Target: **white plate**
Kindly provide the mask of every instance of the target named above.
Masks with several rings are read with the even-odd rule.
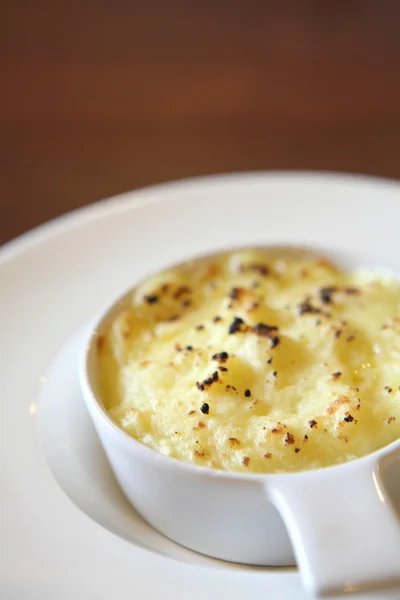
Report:
[[[56,599],[95,600],[148,598],[163,600],[241,598],[305,599],[299,578],[294,570],[254,569],[221,563],[188,552],[136,525],[128,538],[109,525],[105,501],[96,497],[95,486],[89,486],[88,455],[84,454],[86,437],[92,451],[96,442],[89,431],[74,388],[74,340],[65,347],[66,342],[110,299],[148,272],[188,256],[233,245],[292,242],[372,255],[377,265],[399,266],[400,185],[364,177],[279,173],[269,173],[206,178],[149,188],[74,212],[17,239],[2,250],[1,273],[1,466],[0,475],[1,503],[0,542],[2,549],[0,596],[6,600]],[[70,416],[70,430],[59,428],[49,444],[49,426],[36,430],[37,404],[41,393],[43,402],[38,411],[43,425],[50,405],[56,428],[61,424],[61,415]],[[73,430],[73,414],[80,415],[76,435],[64,436]],[[46,381],[42,380],[55,356],[59,356]],[[75,468],[75,496],[68,488]],[[90,488],[96,501],[90,507]],[[68,414],[68,393],[72,412]],[[382,593],[371,597],[383,599]]]

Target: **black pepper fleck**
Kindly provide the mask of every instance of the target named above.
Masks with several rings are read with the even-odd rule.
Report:
[[[244,392],[245,397],[250,397],[251,395],[251,393],[250,389],[246,389]]]
[[[350,414],[346,416],[345,416],[343,420],[348,423],[354,421],[354,417]]]
[[[209,414],[209,404],[207,403],[203,403],[203,404],[200,409],[203,414]]]
[[[312,420],[309,420],[309,424],[310,428],[313,428],[318,426],[318,424],[314,419],[310,419]]]

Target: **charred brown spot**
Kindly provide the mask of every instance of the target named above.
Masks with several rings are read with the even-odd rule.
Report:
[[[269,275],[269,270],[266,264],[262,263],[249,263],[251,264],[241,265],[241,271],[246,272],[254,272],[261,276],[265,277]]]
[[[268,452],[269,453],[264,454],[264,458],[269,459],[272,457],[272,453]]]
[[[294,452],[297,453],[301,452],[300,451],[300,448],[296,447],[295,449],[294,447]]]
[[[179,286],[173,295],[174,299],[180,300],[179,299],[184,295],[189,294],[191,293],[191,289],[187,286],[185,285],[181,285],[183,286]]]
[[[249,465],[250,459],[249,457],[245,456],[242,461],[243,466],[247,466],[246,467]]]
[[[340,372],[336,372],[332,374],[332,380],[337,380],[341,377],[342,373]]]
[[[325,304],[332,304],[333,300],[333,294],[337,291],[337,287],[333,286],[329,286],[325,287],[321,287],[319,291],[319,294],[321,302]]]
[[[229,356],[229,355],[227,352],[223,351],[218,353],[217,353],[212,356],[212,360],[218,361],[220,363],[224,363],[228,360]]]
[[[229,298],[233,300],[240,300],[240,299],[244,294],[246,290],[244,289],[246,288],[238,287],[233,287],[230,292],[229,294]]]
[[[346,287],[342,289],[345,294],[352,295],[358,295],[361,293],[359,289],[354,287]]]
[[[393,392],[392,391],[392,388],[388,386],[385,386],[384,389],[389,393]]]
[[[308,434],[304,435],[304,440],[307,441],[308,439],[308,435],[306,435]]]
[[[212,375],[205,379],[201,382],[196,382],[196,385],[199,390],[203,391],[219,380],[219,376],[218,371],[215,371]]]
[[[244,321],[239,317],[234,317],[234,318],[228,330],[229,334],[234,334],[238,332],[242,332],[247,331],[248,327]]]
[[[280,342],[280,338],[277,336],[273,336],[270,338],[271,342],[271,347],[272,349],[276,347]]]
[[[257,335],[263,337],[270,337],[273,333],[278,331],[278,327],[265,324],[265,323],[260,322],[253,326],[252,331]]]
[[[308,425],[309,423],[310,428],[314,428],[318,426],[317,420],[316,422],[314,419],[310,419],[312,420],[309,420]]]
[[[206,427],[206,425],[203,421],[199,421],[198,426],[199,429],[202,429]]]
[[[271,429],[271,433],[284,433],[282,432],[286,429],[286,425],[285,425],[280,422],[278,422],[276,426],[277,427],[275,427]]]
[[[390,418],[389,416],[387,423],[388,421],[388,424],[394,423],[393,422],[397,419],[393,416],[391,416]]]
[[[214,323],[218,323],[218,322],[222,321],[222,318],[218,315],[214,317],[213,320]]]
[[[203,451],[194,450],[193,454],[194,454],[195,457],[199,457],[200,458],[205,456],[205,452]]]
[[[334,414],[338,407],[345,404],[349,404],[350,403],[350,399],[346,396],[339,396],[335,401],[331,403],[327,410],[328,414]]]
[[[225,389],[227,390],[225,391],[228,391],[232,389],[233,391],[237,392],[237,388],[233,386],[228,384]]]
[[[235,437],[231,437],[230,436],[229,441],[232,445],[240,445],[240,441],[236,438]]]
[[[287,432],[284,439],[285,443],[291,445],[289,444],[293,444],[295,440],[293,434]]]
[[[348,423],[352,422],[354,421],[354,417],[350,414],[346,415],[348,416],[345,416],[343,420]]]
[[[260,305],[259,302],[258,302],[255,301],[248,305],[247,305],[245,309],[247,313],[250,313],[259,308]]]
[[[280,340],[278,335],[275,334],[279,330],[277,326],[269,325],[264,323],[260,322],[252,327],[252,332],[261,337],[266,337],[270,339],[271,343],[271,348],[275,348],[279,344]]]
[[[227,368],[223,366],[219,366],[218,369],[221,372],[227,372],[228,370]]]
[[[147,295],[144,297],[145,301],[149,304],[153,304],[158,302],[159,298],[159,296],[155,294],[150,294],[152,295]]]
[[[172,315],[167,318],[168,323],[169,322],[173,322],[179,320],[180,316],[176,314],[174,315]]]
[[[196,411],[192,409],[193,410],[189,410],[187,414],[189,415],[187,416],[190,416],[196,413]]]
[[[102,335],[98,335],[96,339],[96,348],[99,353],[103,350],[105,341],[105,337]]]
[[[205,328],[205,326],[201,324],[200,324],[196,326],[196,330],[199,331],[204,330]]]
[[[300,315],[307,314],[320,314],[322,309],[312,306],[310,298],[306,298],[305,300],[298,305],[298,310]]]

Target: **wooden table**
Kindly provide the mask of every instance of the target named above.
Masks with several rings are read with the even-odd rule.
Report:
[[[155,182],[208,173],[255,169],[324,169],[362,172],[400,178],[400,3],[394,0],[256,1],[215,0],[211,1],[115,0],[14,1],[3,7],[0,36],[2,83],[0,97],[0,165],[1,199],[0,243],[56,215],[107,196]]]

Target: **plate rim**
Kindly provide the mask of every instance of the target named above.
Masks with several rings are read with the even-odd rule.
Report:
[[[215,190],[215,193],[225,192],[232,185],[238,182],[243,185],[253,182],[267,185],[273,182],[282,184],[298,182],[308,186],[344,186],[349,191],[353,187],[361,192],[373,188],[374,193],[387,188],[394,189],[397,195],[400,191],[400,182],[368,175],[317,171],[283,171],[256,171],[220,174],[190,178],[148,186],[107,198],[101,201],[92,203],[63,214],[36,227],[7,242],[0,250],[0,268],[8,263],[12,268],[12,261],[26,254],[39,244],[51,243],[51,240],[73,229],[102,217],[107,217],[128,210],[134,211],[139,205],[150,205],[167,198],[192,192]],[[273,590],[282,590],[282,599],[288,593],[292,593],[295,585],[295,598],[304,597],[297,574],[280,574],[276,572],[251,575],[252,579],[239,573],[231,574],[239,589],[243,589],[245,580],[250,587],[251,581],[258,582],[254,591],[257,595],[260,587],[260,577],[264,590],[270,580]],[[166,573],[174,561],[152,556],[152,569],[160,568],[161,577],[166,577]],[[186,584],[198,566],[178,565],[182,572],[174,571],[174,578],[178,574]],[[103,534],[85,523],[91,520],[84,516],[85,524],[81,519],[82,530],[93,533],[93,544],[109,532]],[[6,584],[14,581],[25,572],[17,569],[15,561],[11,569],[11,573],[7,573]],[[127,542],[114,543],[115,554],[126,555]],[[211,582],[222,581],[215,576],[217,569],[208,569],[207,584],[211,588]],[[50,476],[48,486],[56,487],[58,491],[70,505],[71,502]],[[69,519],[73,519],[75,529],[79,526],[80,512],[78,508]],[[15,600],[23,598],[33,598],[28,594],[20,595],[17,589]],[[51,598],[48,587],[44,589],[42,598]],[[124,588],[118,585],[116,589],[125,599]],[[53,574],[47,586],[55,584],[56,574]],[[144,559],[140,561],[149,571],[148,560]],[[82,586],[82,600],[89,598]],[[143,586],[139,581],[137,589],[140,595]],[[103,598],[103,588],[101,595],[89,597],[98,599]],[[141,557],[137,554],[133,553],[134,561]],[[158,584],[155,583],[155,592],[158,597]],[[32,582],[38,585],[40,578]],[[3,569],[8,565],[6,559]],[[104,590],[104,598],[108,597]],[[80,592],[76,598],[81,598]],[[96,523],[94,527],[100,529]],[[145,576],[142,572],[141,580]],[[66,572],[62,571],[66,578]],[[286,591],[290,588],[291,592]]]
[[[232,183],[261,182],[265,180],[281,179],[302,180],[302,182],[330,184],[344,184],[391,188],[400,192],[400,180],[362,173],[321,170],[276,170],[237,171],[204,175],[165,181],[160,183],[150,184],[105,197],[67,211],[43,222],[7,241],[0,248],[0,265],[39,242],[45,241],[50,237],[60,234],[73,227],[76,221],[81,219],[89,221],[106,216],[110,208],[114,214],[130,207],[156,203],[162,200],[162,196],[183,191],[188,187],[205,187],[209,185],[222,185],[227,182]]]

